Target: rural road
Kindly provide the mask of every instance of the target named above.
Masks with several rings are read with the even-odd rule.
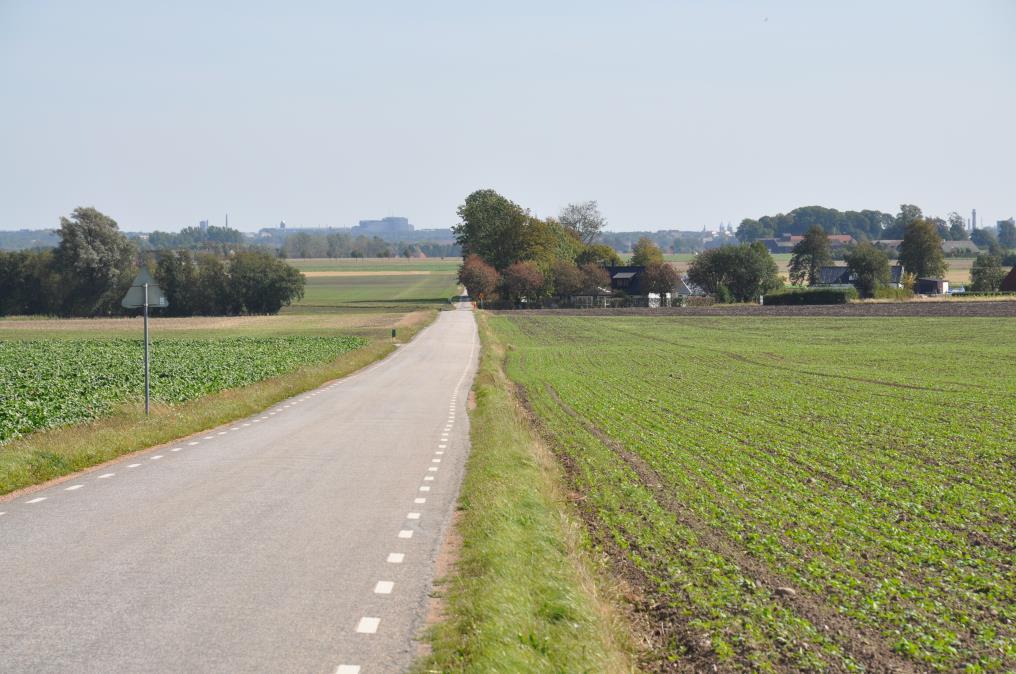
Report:
[[[0,662],[2,672],[322,672],[343,674],[404,671],[417,653],[438,555],[454,509],[468,449],[467,398],[480,350],[475,321],[467,303],[441,313],[436,322],[391,356],[361,372],[283,402],[254,417],[124,459],[0,504]]]

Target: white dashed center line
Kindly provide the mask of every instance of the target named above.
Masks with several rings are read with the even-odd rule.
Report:
[[[216,437],[211,435],[203,438],[205,440],[212,440]]]
[[[150,460],[158,460],[164,457],[162,456],[164,455],[158,455],[150,457]]]
[[[441,461],[441,459],[439,458],[434,458],[436,459],[432,459],[432,463],[440,463]]]
[[[127,466],[129,468],[135,468],[141,466],[141,464],[139,463],[135,463]]]
[[[73,491],[81,488],[85,485],[80,484],[76,485],[75,485],[65,488],[65,491]]]
[[[175,447],[177,448],[173,448],[169,451],[174,452],[178,452],[182,450],[182,447]]]
[[[439,450],[434,453],[437,455],[443,455],[445,452],[441,450]]]
[[[421,513],[417,512],[411,512],[407,514],[407,519],[414,520],[419,520],[421,517]]]
[[[419,489],[419,491],[424,492],[428,492],[432,489],[428,486],[421,486]]]
[[[47,500],[47,497],[39,497],[34,499],[33,499],[26,502],[28,504],[32,504]]]
[[[410,539],[413,535],[413,530],[402,530],[398,533],[398,537],[404,539]]]
[[[440,444],[437,446],[441,449],[443,449],[447,448],[447,444]]]
[[[426,503],[426,498],[415,498],[414,501],[415,504],[422,504]]]
[[[425,476],[424,479],[426,481],[432,481],[434,480],[434,476],[433,476],[427,475],[429,476]]]
[[[432,466],[433,467],[429,467],[428,470],[430,472],[436,472],[438,471],[438,467]]]
[[[380,622],[380,618],[372,617],[364,617],[360,619],[355,631],[359,633],[372,634],[376,633]]]
[[[188,446],[195,446],[199,444],[199,442],[197,441],[193,441],[191,442],[187,442]]]
[[[357,665],[352,665],[344,664],[338,666],[334,674],[360,674],[361,667]]]
[[[388,556],[386,561],[389,563],[398,564],[402,563],[404,560],[404,553],[390,553]]]
[[[379,594],[391,594],[394,586],[394,582],[390,581],[378,581],[374,589],[374,593]]]
[[[104,479],[112,477],[116,474],[114,473],[109,473],[98,476],[96,479]]]

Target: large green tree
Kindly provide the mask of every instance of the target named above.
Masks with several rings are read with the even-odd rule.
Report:
[[[708,250],[697,255],[690,265],[687,273],[689,281],[709,293],[721,298],[729,296],[738,301],[751,301],[781,286],[777,265],[768,251],[760,241],[750,244],[730,245]]]
[[[248,313],[257,314],[276,314],[284,306],[303,297],[305,282],[303,275],[296,269],[276,258],[263,252],[249,251],[236,254],[229,266],[229,283],[232,296],[239,302]]]
[[[118,227],[116,221],[91,207],[78,207],[69,218],[61,217],[60,242],[55,251],[55,267],[61,277],[64,292],[63,313],[85,316],[110,313],[117,310],[134,271],[135,248]]]
[[[942,240],[935,223],[925,219],[921,218],[909,222],[905,227],[902,242],[899,247],[899,259],[906,272],[913,274],[918,278],[934,278],[941,277],[948,267],[945,262],[942,246]]]
[[[971,291],[992,292],[997,291],[1006,274],[1000,259],[996,256],[982,253],[977,256],[971,270]]]
[[[1006,248],[1016,248],[1016,221],[1011,218],[998,223],[998,240],[1001,245]]]
[[[464,256],[476,253],[500,272],[518,261],[531,259],[531,217],[522,207],[489,188],[473,192],[457,210],[461,222],[452,229],[461,248]]]
[[[635,244],[632,249],[633,253],[631,260],[631,265],[636,266],[648,266],[652,264],[663,264],[664,260],[662,251],[652,240],[647,237],[641,237]]]
[[[803,240],[794,245],[789,266],[789,276],[792,283],[800,285],[806,282],[809,285],[813,285],[819,281],[819,268],[830,263],[832,259],[831,247],[826,233],[820,226],[812,226],[804,236]]]
[[[948,216],[947,220],[949,224],[949,235],[951,240],[960,241],[968,239],[964,218],[956,212],[951,212]]]
[[[869,242],[864,242],[848,250],[845,256],[848,268],[856,275],[856,286],[863,297],[873,297],[877,289],[881,286],[889,284],[891,275],[888,257],[884,251]]]

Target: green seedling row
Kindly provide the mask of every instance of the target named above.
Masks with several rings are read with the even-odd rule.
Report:
[[[863,669],[901,659],[922,670],[1003,671],[1016,667],[1016,325],[1009,319],[910,319],[604,318],[500,316],[492,323],[511,350],[508,373],[521,385],[558,451],[574,465],[573,478],[604,545],[640,569],[654,599],[668,610],[681,643],[670,644],[668,657],[703,657],[751,669]],[[621,453],[636,457],[661,484],[648,486]],[[865,661],[857,640],[872,639],[885,658]]]
[[[0,341],[0,443],[41,429],[56,427],[101,417],[121,404],[144,400],[143,347],[141,340],[113,339],[89,339],[69,340],[41,339],[26,341]],[[291,371],[303,365],[331,361],[341,354],[365,345],[367,340],[357,337],[231,337],[218,339],[179,339],[153,340],[151,347],[151,394],[154,402],[171,404],[182,402],[227,389],[244,386]]]

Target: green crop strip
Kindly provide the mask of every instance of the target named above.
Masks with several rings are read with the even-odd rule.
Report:
[[[874,668],[902,663],[917,669],[1000,671],[1016,667],[1016,525],[1016,327],[1010,319],[826,319],[501,317],[491,321],[503,341],[510,343],[509,374],[523,386],[559,452],[575,467],[571,474],[602,544],[635,565],[660,605],[657,617],[672,622],[664,657],[701,658],[723,665],[761,670]],[[858,646],[858,640],[875,641],[871,649]]]
[[[27,341],[0,341],[0,443],[35,431],[97,418],[110,413],[121,403],[143,398],[142,344],[140,340],[112,339],[90,339],[72,340],[43,339]],[[165,403],[179,403],[213,393],[254,383],[291,371],[306,364],[330,361],[342,354],[366,345],[367,340],[357,337],[231,337],[218,339],[176,339],[154,340],[152,344],[151,387],[153,400]]]

